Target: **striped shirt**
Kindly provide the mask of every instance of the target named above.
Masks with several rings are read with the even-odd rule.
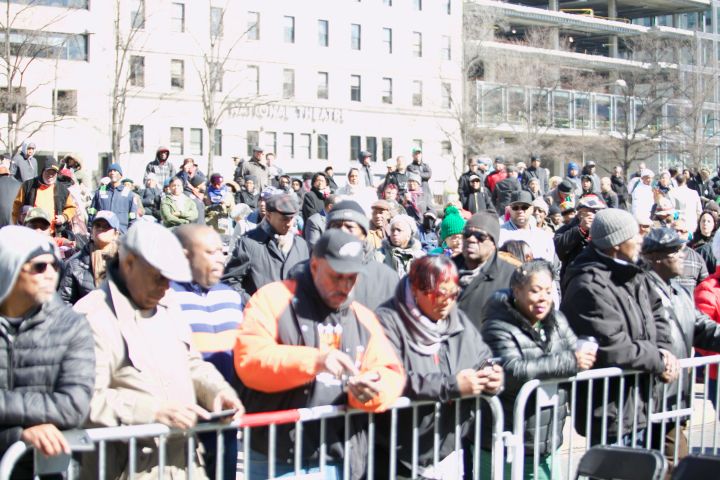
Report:
[[[171,282],[171,287],[175,294],[175,298],[181,307],[185,321],[189,324],[192,332],[192,345],[194,349],[201,353],[204,359],[212,363],[229,382],[235,378],[233,359],[233,350],[237,333],[237,329],[243,318],[243,303],[241,297],[235,290],[223,283],[219,283],[207,290],[194,283],[181,283]]]

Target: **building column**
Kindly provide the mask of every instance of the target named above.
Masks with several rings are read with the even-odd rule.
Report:
[[[611,35],[608,42],[609,46],[609,56],[616,59],[619,55],[618,48],[618,37],[615,35]],[[616,0],[608,0],[608,17],[611,19],[617,19],[617,9]]]
[[[552,48],[555,50],[559,50],[559,28],[555,27],[550,29],[552,38]],[[559,11],[559,0],[549,0],[548,9],[551,11]]]

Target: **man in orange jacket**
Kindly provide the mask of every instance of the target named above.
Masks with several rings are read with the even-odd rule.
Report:
[[[353,299],[352,293],[358,274],[363,268],[363,245],[356,237],[337,229],[331,229],[323,234],[315,245],[313,256],[302,272],[289,280],[272,283],[258,290],[248,304],[235,347],[235,370],[245,386],[244,401],[248,412],[269,411],[329,405],[346,405],[372,412],[382,412],[393,404],[403,391],[405,374],[374,313]],[[350,418],[351,458],[351,478],[360,478],[365,472],[365,460],[368,446],[364,432],[368,420],[357,415]],[[326,421],[327,468],[342,476],[344,421],[340,418]],[[277,439],[275,443],[276,475],[293,472],[295,426],[277,426]],[[249,479],[267,478],[267,431],[261,430],[252,434]],[[304,473],[317,471],[319,425],[306,423],[303,427],[302,457]]]

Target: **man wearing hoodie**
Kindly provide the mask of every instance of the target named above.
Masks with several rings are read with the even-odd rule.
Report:
[[[21,146],[17,154],[12,158],[11,173],[15,178],[21,182],[25,182],[34,178],[39,174],[37,161],[34,155],[36,148],[35,143],[25,141]]]
[[[145,171],[145,175],[154,174],[159,185],[165,185],[166,181],[170,179],[176,175],[176,168],[169,160],[169,150],[165,147],[159,147],[156,152],[155,159],[147,164]]]
[[[95,378],[94,344],[90,328],[85,318],[65,305],[56,293],[60,263],[50,238],[25,227],[9,226],[0,230],[0,354],[4,360],[0,368],[2,399],[2,423],[0,427],[0,455],[4,454],[8,447],[21,440],[48,456],[70,453],[70,446],[61,431],[80,427],[89,411]],[[23,456],[13,472],[13,478],[32,478],[33,454]]]
[[[579,174],[580,172],[578,164],[574,162],[569,162],[567,166],[567,175],[565,179],[573,183],[575,187],[575,192],[578,196],[582,190],[581,179]]]
[[[51,214],[51,233],[55,233],[57,229],[71,221],[76,213],[77,205],[64,184],[57,182],[59,166],[56,160],[51,158],[47,163],[40,175],[25,182],[21,185],[13,204],[13,223],[18,224],[22,223],[24,214],[33,207],[38,207]]]
[[[130,225],[137,219],[138,203],[137,196],[132,193],[131,189],[122,185],[122,169],[119,164],[113,163],[108,167],[107,174],[110,179],[110,184],[101,186],[96,192],[88,209],[88,213],[91,223],[96,213],[103,210],[109,210],[116,214],[120,223],[120,231],[122,234],[126,233]]]

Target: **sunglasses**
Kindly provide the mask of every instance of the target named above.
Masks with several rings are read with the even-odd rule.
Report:
[[[512,211],[524,211],[530,208],[532,206],[530,205],[515,205],[511,206],[511,208]]]
[[[480,231],[468,230],[467,230],[463,232],[463,238],[466,239],[473,237],[479,242],[481,243],[491,238],[491,237],[488,233]]]
[[[59,271],[60,266],[58,261],[51,262],[36,262],[30,264],[26,271],[27,272],[33,275],[39,275],[45,273],[49,266],[53,268],[55,272]]]

